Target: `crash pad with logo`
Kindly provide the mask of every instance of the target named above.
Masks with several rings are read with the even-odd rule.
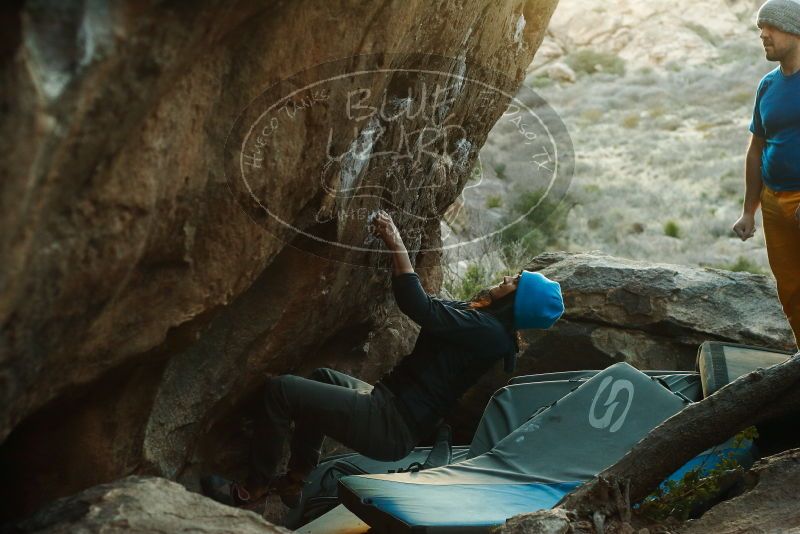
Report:
[[[517,514],[553,506],[564,495],[619,459],[653,428],[682,409],[688,402],[685,398],[672,392],[654,377],[650,377],[625,363],[618,363],[596,374],[520,425],[483,454],[451,465],[412,473],[374,474],[342,477],[339,481],[339,499],[346,507],[373,527],[385,532],[483,532]]]
[[[519,376],[511,380],[508,385],[496,391],[488,402],[472,440],[466,458],[471,458],[486,452],[539,410],[544,409],[601,371],[589,370]],[[647,375],[653,377],[670,390],[693,402],[703,399],[699,373],[668,371],[641,371]]]

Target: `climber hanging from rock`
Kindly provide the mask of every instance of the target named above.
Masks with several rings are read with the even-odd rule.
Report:
[[[513,372],[518,346],[518,330],[531,328],[548,329],[564,312],[560,285],[538,273],[523,270],[515,276],[504,276],[502,283],[480,290],[470,301],[445,300],[426,294],[412,265],[399,232],[389,214],[380,209],[371,220],[371,232],[383,241],[393,258],[392,288],[399,309],[421,327],[414,349],[374,385],[331,369],[316,369],[308,379],[288,374],[269,378],[264,391],[265,415],[252,441],[250,474],[244,484],[211,474],[201,480],[204,494],[218,501],[235,506],[246,506],[270,494],[278,494],[286,506],[294,507],[299,501],[304,479],[318,464],[324,437],[328,436],[361,454],[382,461],[394,461],[406,457],[420,441],[433,433],[461,396],[501,358],[506,372]],[[284,446],[290,440],[290,454],[287,473],[279,473]],[[290,429],[292,420],[296,425],[292,436]]]

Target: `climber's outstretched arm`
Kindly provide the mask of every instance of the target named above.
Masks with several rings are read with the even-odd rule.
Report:
[[[399,232],[394,223],[390,215],[383,210],[379,210],[372,222],[374,228],[372,232],[383,240],[388,250],[392,251],[393,267],[393,277],[401,274],[414,272],[405,246]]]
[[[393,268],[393,276],[406,273],[413,273],[414,271],[412,266],[406,249],[401,239],[399,240],[399,244],[392,248]]]

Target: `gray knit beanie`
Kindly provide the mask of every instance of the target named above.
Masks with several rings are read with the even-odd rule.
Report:
[[[757,17],[757,22],[770,24],[782,31],[793,34],[800,35],[800,0],[768,0],[760,7]]]

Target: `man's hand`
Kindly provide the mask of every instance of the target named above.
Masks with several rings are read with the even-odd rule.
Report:
[[[371,221],[372,231],[373,234],[383,240],[389,250],[395,250],[404,246],[401,236],[390,215],[383,210],[378,210],[375,218]]]
[[[747,213],[743,213],[741,217],[737,220],[732,229],[741,240],[745,241],[750,238],[755,234],[755,219],[754,215]]]

